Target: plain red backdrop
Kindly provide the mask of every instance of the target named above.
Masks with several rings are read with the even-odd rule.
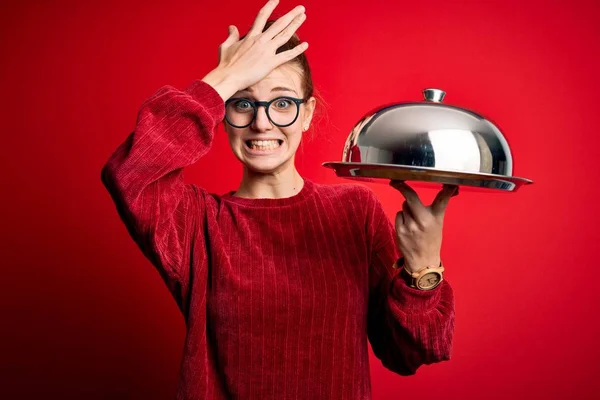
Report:
[[[512,194],[463,192],[451,202],[446,219],[443,257],[456,294],[457,322],[452,361],[421,368],[414,377],[400,377],[384,369],[374,357],[371,366],[374,399],[417,398],[424,399],[592,399],[600,393],[598,325],[599,168],[600,45],[600,3],[576,1],[419,2],[372,0],[366,2],[305,0],[308,19],[298,34],[311,45],[307,52],[317,87],[328,104],[312,139],[305,142],[297,161],[303,175],[323,184],[342,181],[320,163],[339,159],[348,130],[369,109],[388,102],[422,100],[421,89],[436,86],[448,92],[445,102],[478,111],[498,123],[513,149],[516,175],[533,179],[536,183]],[[130,239],[100,181],[100,170],[109,155],[133,128],[140,103],[162,85],[170,84],[182,88],[216,66],[218,45],[226,38],[228,23],[247,31],[262,0],[210,2],[140,1],[119,2],[3,1],[0,13],[0,53],[2,156],[2,254],[0,356],[0,398],[129,398],[160,399],[174,396],[184,335],[184,322],[159,276]],[[221,129],[211,154],[187,171],[186,179],[220,193],[236,187],[241,172]],[[377,192],[392,218],[401,203],[401,196],[385,184],[368,184]],[[282,0],[280,14],[299,3]],[[430,200],[436,191],[420,188],[423,199]]]

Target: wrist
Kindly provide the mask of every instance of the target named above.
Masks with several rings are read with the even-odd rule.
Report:
[[[408,270],[405,258],[401,258],[395,263],[395,267],[400,269],[399,277],[403,279],[409,287],[421,290],[431,290],[439,286],[443,279],[444,268],[441,261],[437,264],[425,264],[417,271]]]
[[[422,270],[427,267],[436,266],[434,267],[441,266],[441,256],[433,257],[423,259],[414,259],[404,258],[404,268],[411,272],[418,272]]]
[[[213,87],[223,100],[224,102],[233,96],[236,92],[240,90],[239,84],[235,78],[225,70],[221,68],[217,68],[210,72],[203,78],[201,80],[206,83]]]

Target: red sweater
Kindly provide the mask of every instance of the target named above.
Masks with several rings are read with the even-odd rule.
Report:
[[[217,126],[224,116],[224,102],[213,88],[198,79],[182,92],[168,85],[159,90],[142,105],[134,132],[119,146],[102,170],[102,180],[133,239],[162,276],[185,318],[187,328],[177,399],[371,399],[368,342],[385,367],[402,375],[413,374],[420,365],[449,360],[454,326],[454,299],[448,282],[429,292],[409,288],[392,267],[399,254],[394,239],[394,228],[371,189],[356,183],[321,185],[306,179],[303,189],[293,197],[278,199],[243,199],[228,193],[219,196],[183,180],[183,170],[208,152]]]

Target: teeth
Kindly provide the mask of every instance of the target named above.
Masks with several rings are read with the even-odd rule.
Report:
[[[271,150],[276,148],[280,146],[279,141],[277,140],[251,140],[247,142],[249,142],[249,146],[251,149],[266,150]]]

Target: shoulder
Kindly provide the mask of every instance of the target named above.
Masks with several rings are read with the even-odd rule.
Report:
[[[358,195],[367,196],[371,194],[372,190],[364,184],[359,182],[339,182],[341,183],[327,184],[314,183],[316,191],[322,194],[341,196],[345,196]]]
[[[327,196],[331,198],[339,205],[340,209],[350,209],[353,214],[371,224],[380,225],[387,217],[386,211],[379,197],[373,189],[365,184],[357,181],[356,183],[352,182],[332,184],[325,184],[317,185],[317,192],[323,196]]]
[[[190,183],[185,185],[187,192],[198,202],[200,207],[205,210],[218,210],[222,202],[222,198],[227,194],[221,194],[207,190],[207,189],[194,183]]]
[[[333,199],[340,201],[340,205],[351,204],[360,204],[362,208],[375,205],[378,201],[377,197],[372,189],[364,184],[359,182],[341,182],[343,183],[327,184],[314,184],[317,195]]]
[[[374,189],[361,182],[355,182],[329,184],[322,184],[316,185],[316,192],[323,198],[328,198],[330,204],[337,205],[331,214],[345,217],[344,223],[351,221],[357,224],[358,231],[361,231],[361,227],[365,227],[364,231],[368,240],[373,240],[388,243],[393,236],[393,226],[390,219],[384,209],[383,205]]]

